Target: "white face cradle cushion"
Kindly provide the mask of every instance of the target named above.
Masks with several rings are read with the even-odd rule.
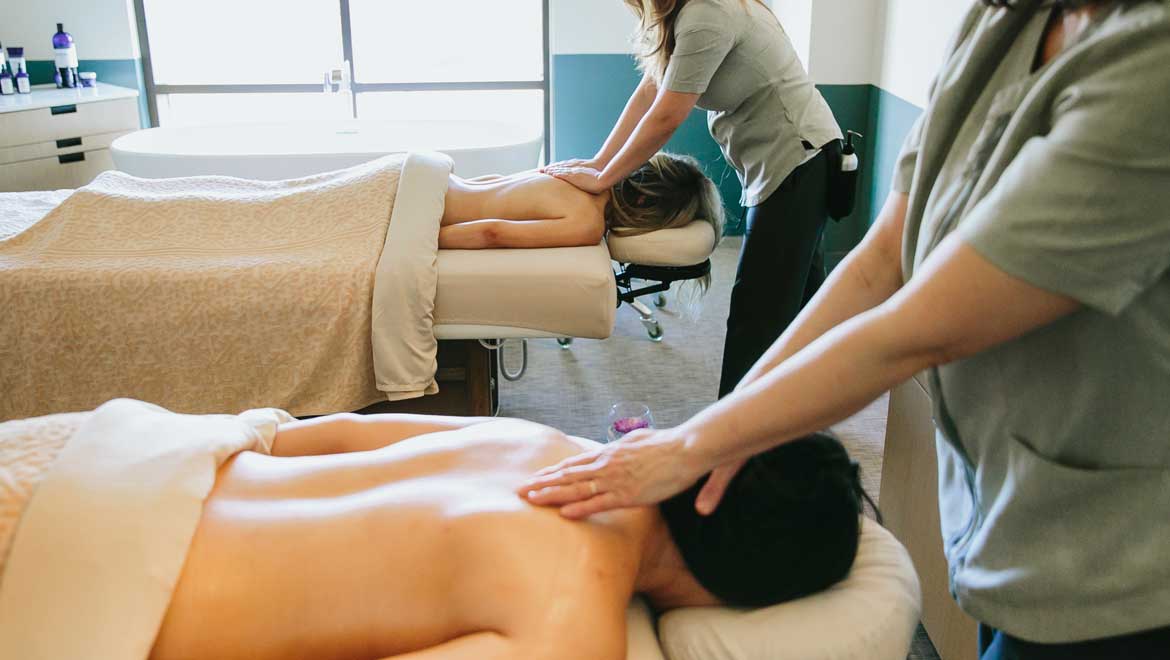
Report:
[[[611,257],[620,263],[653,266],[690,266],[702,263],[708,259],[718,243],[711,223],[699,220],[680,228],[664,229],[636,236],[621,236],[615,232],[610,232],[606,239]]]
[[[822,593],[772,607],[752,611],[723,608],[687,608],[668,612],[658,622],[658,638],[667,660],[905,660],[921,613],[921,594],[917,575],[905,549],[889,532],[872,520],[864,519],[859,549],[852,571],[846,579]],[[630,660],[657,660],[658,656],[633,642],[641,636],[631,629]],[[644,623],[643,613],[633,605],[628,618],[631,625]]]

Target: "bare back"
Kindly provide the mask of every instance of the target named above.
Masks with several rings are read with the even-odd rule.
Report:
[[[605,206],[605,196],[589,194],[568,183],[535,170],[512,175],[485,177],[467,180],[452,175],[448,191],[442,224],[446,225],[485,219],[495,219],[519,221],[576,218],[592,216],[600,220]]]
[[[375,451],[292,458],[243,453],[225,465],[208,500],[181,578],[153,652],[154,658],[382,658],[429,648],[484,631],[558,649],[563,657],[565,640],[538,640],[539,635],[580,627],[582,611],[597,613],[624,640],[621,617],[632,590],[638,556],[627,535],[648,516],[640,509],[580,523],[567,522],[554,511],[535,509],[513,493],[531,471],[581,451],[588,443],[530,423],[501,421],[412,438]]]

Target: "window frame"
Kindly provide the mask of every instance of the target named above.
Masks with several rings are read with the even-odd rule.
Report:
[[[544,116],[544,153],[546,159],[551,159],[551,77],[550,0],[542,0],[543,51],[542,80],[459,82],[373,83],[356,82],[351,25],[350,0],[338,0],[340,8],[343,61],[349,62],[351,85],[351,110],[353,119],[357,117],[357,96],[365,92],[471,91],[508,91],[541,90],[543,94]],[[155,83],[150,53],[150,44],[145,11],[145,0],[133,0],[134,4],[149,117],[152,127],[159,127],[157,96],[161,94],[172,95],[184,94],[323,93],[321,84],[170,84],[160,85]]]

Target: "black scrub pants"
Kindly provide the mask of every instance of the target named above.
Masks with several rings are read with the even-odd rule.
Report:
[[[826,279],[822,240],[827,217],[828,155],[824,149],[817,156],[799,167],[763,203],[747,210],[745,236],[731,298],[719,393],[720,399],[732,392],[743,377],[792,322]]]
[[[1023,641],[982,624],[979,631],[980,660],[1163,660],[1170,657],[1170,627],[1110,638],[1070,644],[1040,644]]]

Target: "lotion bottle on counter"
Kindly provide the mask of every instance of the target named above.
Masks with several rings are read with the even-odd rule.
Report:
[[[8,96],[15,93],[13,78],[7,69],[1,66],[0,67],[0,95]]]
[[[31,88],[29,76],[25,70],[23,63],[19,69],[19,71],[16,76],[16,91],[21,94],[31,94]]]

